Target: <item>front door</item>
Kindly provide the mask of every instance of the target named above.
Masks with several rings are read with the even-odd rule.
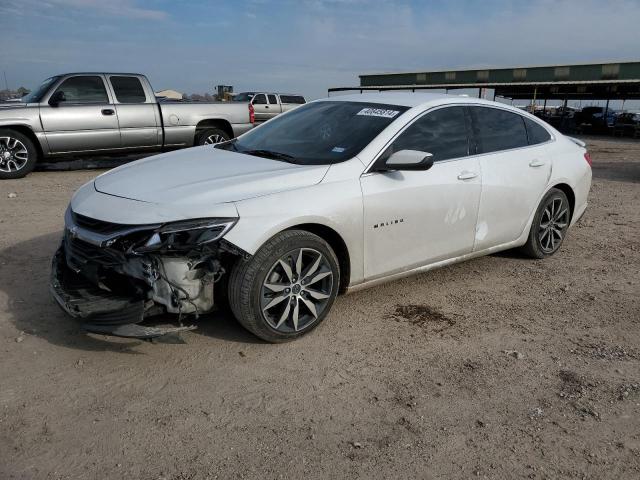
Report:
[[[67,78],[56,88],[52,96],[57,96],[59,91],[64,93],[63,99],[56,104],[41,106],[40,114],[43,127],[51,153],[63,153],[107,150],[120,148],[121,144],[117,113],[115,106],[111,101],[105,87],[103,77],[99,75],[80,75]]]
[[[256,122],[264,122],[270,118],[271,107],[268,103],[266,94],[261,93],[254,96],[252,102],[254,109],[255,118]]]
[[[481,178],[478,158],[469,157],[469,120],[464,107],[454,106],[441,108],[428,112],[413,123],[400,134],[383,154],[383,158],[393,152],[407,149],[428,152],[434,155],[434,166],[426,171],[399,171],[364,174],[361,179],[364,207],[365,276],[368,280],[470,253],[473,248],[477,214],[481,190]]]

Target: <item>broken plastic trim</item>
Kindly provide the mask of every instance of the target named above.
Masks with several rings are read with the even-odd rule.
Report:
[[[150,339],[169,334],[195,330],[196,325],[173,327],[156,327],[137,324],[144,320],[145,300],[118,296],[99,289],[68,269],[65,263],[64,247],[60,247],[53,258],[51,269],[50,290],[54,299],[63,311],[72,317],[83,321],[81,327],[88,332],[128,338]]]

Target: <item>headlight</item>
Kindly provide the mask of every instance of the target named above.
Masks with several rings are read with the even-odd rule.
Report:
[[[167,224],[155,230],[148,236],[144,239],[136,244],[132,249],[135,253],[143,253],[161,250],[169,250],[180,251],[187,250],[209,244],[218,240],[222,237],[234,226],[238,219],[236,218],[207,218],[176,222]]]

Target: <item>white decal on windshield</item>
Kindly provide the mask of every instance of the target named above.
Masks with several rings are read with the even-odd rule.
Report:
[[[334,147],[332,150],[332,152],[337,153],[342,153],[346,150],[345,149],[344,147]]]
[[[369,108],[365,108],[358,112],[357,115],[368,116],[380,117],[387,118],[393,118],[399,113],[399,111],[384,109]]]

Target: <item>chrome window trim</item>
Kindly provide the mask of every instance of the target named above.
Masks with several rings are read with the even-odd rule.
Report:
[[[474,107],[478,106],[488,108],[492,108],[505,111],[524,118],[528,118],[534,121],[548,132],[550,136],[550,140],[542,143],[484,153],[476,153],[472,155],[468,155],[434,162],[434,164],[463,160],[464,159],[474,158],[506,152],[510,152],[537,147],[555,142],[557,138],[550,130],[539,122],[535,116],[530,117],[526,116],[507,108],[502,108],[498,106],[489,105],[474,103],[452,103],[450,104],[434,106],[420,113],[413,118],[387,142],[379,152],[375,155],[373,160],[368,164],[362,176],[380,172],[372,172],[371,170],[377,161],[390,145],[410,126],[425,115],[439,109],[457,106],[470,107]]]

